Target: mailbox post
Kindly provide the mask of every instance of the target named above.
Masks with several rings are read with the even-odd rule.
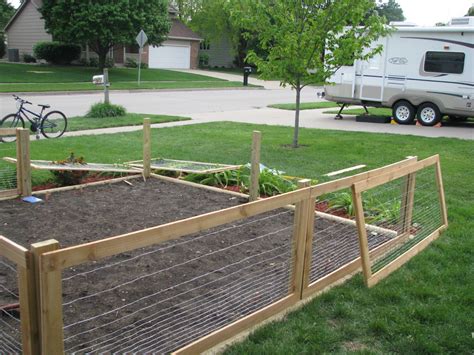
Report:
[[[98,85],[103,85],[104,87],[104,103],[108,104],[109,102],[110,104],[109,93],[109,89],[110,85],[108,77],[108,69],[104,67],[103,75],[97,75],[93,76],[93,84]]]
[[[252,68],[249,66],[245,66],[244,69],[244,73],[243,84],[244,86],[248,86],[248,78],[252,71]]]

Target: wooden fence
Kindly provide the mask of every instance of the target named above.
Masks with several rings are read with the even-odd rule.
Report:
[[[31,179],[30,150],[29,129],[17,128],[19,129],[0,129],[0,137],[16,135],[16,156],[17,162],[16,166],[17,170],[17,185],[16,189],[0,190],[0,199],[10,198],[20,196],[30,196],[32,190]],[[0,143],[1,144],[8,144],[6,143]]]
[[[214,331],[175,351],[180,354],[194,354],[206,350],[288,308],[362,269],[366,283],[370,287],[391,273],[434,240],[448,226],[439,155],[420,161],[415,157],[384,167],[311,187],[309,180],[300,180],[298,190],[262,200],[256,200],[249,203],[122,235],[67,248],[60,248],[59,243],[53,240],[33,245],[29,251],[14,244],[3,238],[3,244],[9,247],[2,249],[2,255],[16,262],[20,267],[20,283],[22,310],[22,324],[25,353],[64,354],[64,335],[62,291],[62,274],[65,269],[96,261],[119,254],[175,240],[213,228],[293,205],[294,210],[293,231],[291,245],[291,268],[288,293],[274,302]],[[403,225],[410,226],[413,207],[414,174],[433,165],[436,169],[436,178],[440,209],[442,213],[442,226],[426,238],[375,274],[371,274],[371,262],[379,258],[396,245],[409,233],[409,229],[377,247],[369,250],[367,239],[367,229],[376,228],[366,224],[362,199],[362,192],[397,179],[406,178],[406,189],[403,194],[402,213]],[[356,215],[355,222],[348,220],[344,222],[353,225],[357,232],[360,254],[334,271],[311,283],[310,271],[314,258],[313,243],[319,217],[326,217],[314,211],[315,201],[319,196],[351,188]]]

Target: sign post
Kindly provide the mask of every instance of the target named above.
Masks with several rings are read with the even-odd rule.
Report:
[[[147,35],[146,34],[142,29],[137,36],[136,39],[137,44],[138,42],[139,48],[139,52],[138,71],[138,85],[140,85],[141,81],[141,62],[142,58],[143,48],[146,43],[148,39]]]

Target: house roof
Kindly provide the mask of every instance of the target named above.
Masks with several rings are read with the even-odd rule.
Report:
[[[199,41],[203,39],[202,38],[188,27],[180,21],[177,19],[171,19],[172,23],[171,29],[168,35],[169,40],[170,39],[183,39]]]

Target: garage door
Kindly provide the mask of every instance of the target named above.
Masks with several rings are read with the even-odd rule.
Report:
[[[165,45],[157,47],[155,46],[149,48],[149,68],[163,68],[190,69],[190,46],[179,46]]]

